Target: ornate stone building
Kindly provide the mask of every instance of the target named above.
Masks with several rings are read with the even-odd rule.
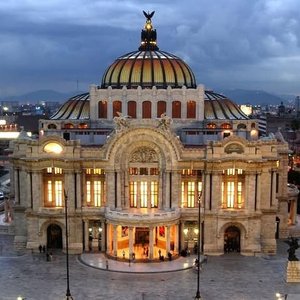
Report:
[[[277,234],[284,238],[287,234],[287,181],[288,147],[286,143],[273,137],[261,139],[258,135],[258,123],[244,114],[237,105],[225,96],[207,90],[201,85],[197,86],[194,74],[189,66],[179,58],[169,53],[159,50],[156,41],[156,33],[149,14],[142,34],[139,50],[121,56],[108,67],[99,86],[93,85],[88,93],[76,96],[65,102],[49,120],[40,120],[40,136],[38,140],[20,139],[15,142],[11,160],[13,169],[12,188],[15,199],[16,244],[35,249],[41,244],[51,248],[65,248],[65,203],[68,199],[69,251],[76,254],[85,251],[102,251],[113,257],[134,254],[136,258],[155,259],[170,252],[175,256],[185,249],[196,249],[199,229],[202,252],[211,255],[218,255],[235,250],[245,255],[276,252],[276,224],[280,224]],[[202,226],[198,227],[198,212]]]

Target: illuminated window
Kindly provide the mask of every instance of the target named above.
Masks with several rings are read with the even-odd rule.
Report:
[[[243,208],[244,206],[244,195],[245,177],[244,173],[242,169],[238,169],[232,168],[223,171],[222,191],[222,195],[221,199],[223,208],[232,208],[236,209]]]
[[[63,173],[61,168],[47,168],[44,173],[44,192],[45,198],[44,205],[47,207],[62,207],[63,205]]]
[[[187,200],[188,204],[187,202],[188,207],[195,207],[195,182],[188,182],[188,192],[187,190],[188,196],[187,194],[188,198],[188,202]]]
[[[147,207],[147,182],[142,181],[141,183],[140,181],[140,191],[141,203],[141,207]]]
[[[137,207],[137,182],[130,182],[129,188],[130,190],[130,207]]]
[[[201,170],[183,169],[181,172],[181,207],[186,208],[193,208],[197,206],[198,206],[198,197],[200,193],[202,190],[202,177]]]
[[[187,104],[187,118],[196,118],[196,102],[194,101],[188,101]]]
[[[86,205],[89,206],[96,207],[100,207],[104,205],[105,199],[105,173],[103,169],[97,168],[93,168],[95,169],[86,169],[86,181],[85,185],[86,189],[85,191],[86,201]]]
[[[158,206],[158,182],[152,181],[151,184],[151,195],[150,193],[151,199],[151,207],[153,208],[157,208]]]

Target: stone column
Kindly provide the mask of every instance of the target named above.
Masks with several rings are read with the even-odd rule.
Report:
[[[107,207],[114,209],[115,207],[115,182],[114,173],[112,170],[108,170],[107,172],[106,170],[106,185]]]
[[[113,226],[109,223],[107,223],[107,230],[106,235],[107,247],[106,252],[107,254],[111,254],[112,250],[111,237],[111,226]]]
[[[133,227],[129,227],[129,255],[130,255],[134,252],[133,249],[134,251],[133,245],[134,247],[133,232]]]
[[[117,227],[118,227],[117,225],[113,225],[113,256],[117,257],[117,252],[118,248],[117,241],[118,243],[117,235],[118,231],[117,233]]]
[[[85,251],[89,251],[90,250],[89,247],[89,221],[85,219],[84,221],[83,219],[84,225],[84,245]]]
[[[149,259],[151,260],[153,259],[154,249],[153,250],[154,244],[154,239],[153,228],[154,230],[153,226],[150,226],[149,229]]]
[[[171,206],[169,204],[170,196],[170,171],[166,171],[165,174],[165,185],[164,183],[165,190],[164,195],[165,195],[164,199],[165,198],[164,204],[164,208],[167,209]]]
[[[121,186],[121,172],[119,169],[117,172],[117,183],[116,181],[117,191],[116,193],[117,197],[117,205],[116,209],[118,210],[122,210],[121,197],[122,199]]]
[[[174,227],[175,227],[174,242],[174,252],[179,253],[179,233],[180,235],[179,230],[179,224],[175,224]]]
[[[106,237],[105,226],[105,222],[103,221],[101,221],[101,230],[102,228],[101,235],[101,251],[104,252],[105,250],[105,241]]]
[[[159,201],[158,204],[158,209],[163,209],[164,205],[163,201],[164,197],[164,192],[163,194],[164,189],[164,185],[163,182],[164,184],[163,175],[163,171],[164,170],[160,169],[159,176],[159,183],[158,198],[159,196],[158,201]]]
[[[180,248],[182,251],[185,247],[185,236],[183,231],[185,227],[185,222],[182,221],[181,224],[181,231],[179,232],[180,236],[180,242],[181,240]]]
[[[82,190],[82,173],[79,171],[75,171],[76,177],[76,190],[77,208],[81,208],[83,206],[83,202],[82,195],[83,195]]]
[[[169,226],[165,226],[166,236],[166,255],[169,251],[170,253],[170,226],[168,225]]]

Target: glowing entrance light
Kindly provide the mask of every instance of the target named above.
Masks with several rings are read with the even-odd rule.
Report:
[[[44,148],[44,151],[47,153],[60,154],[63,150],[62,146],[60,144],[53,142],[49,142],[51,143],[46,144]]]

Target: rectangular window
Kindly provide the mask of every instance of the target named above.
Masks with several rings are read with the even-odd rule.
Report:
[[[140,168],[140,175],[148,175],[148,168]]]
[[[130,182],[129,186],[130,192],[130,207],[137,207],[137,182]]]
[[[96,207],[100,207],[101,205],[101,181],[94,181],[94,204]]]
[[[234,208],[234,182],[227,182],[227,207],[230,208]]]
[[[188,207],[195,207],[195,182],[188,182],[188,196],[187,194],[188,198],[187,200],[188,204],[187,202]]]
[[[132,175],[138,175],[138,168],[129,168],[129,174]]]
[[[147,197],[148,195],[147,188],[147,182],[143,181],[140,183],[140,187],[141,203],[141,207],[147,207],[147,199],[148,201]]]
[[[87,204],[89,205],[91,202],[91,181],[87,181],[86,184],[86,194]]]
[[[241,208],[242,206],[242,182],[238,182],[237,185],[237,202],[238,208]]]
[[[52,192],[52,181],[50,180],[48,180],[47,185],[47,189],[48,193],[47,194],[48,202],[52,202],[53,201],[52,194],[53,190]]]
[[[158,206],[158,182],[154,181],[152,181],[151,184],[151,207],[153,208],[157,208]]]
[[[150,175],[159,175],[159,173],[158,168],[150,168]]]
[[[62,181],[55,181],[55,200],[56,206],[62,206],[63,193],[62,188]]]
[[[186,206],[185,195],[185,184],[183,181],[181,184],[181,199],[182,207],[186,207],[187,205]]]

